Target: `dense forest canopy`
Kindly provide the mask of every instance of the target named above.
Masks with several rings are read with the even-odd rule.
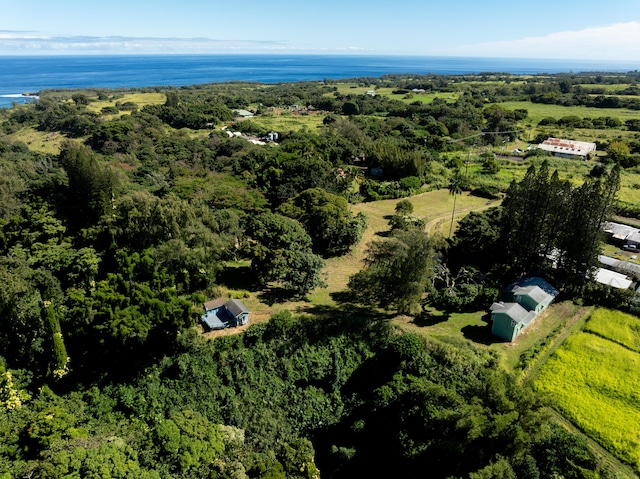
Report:
[[[615,118],[609,112],[640,112],[638,72],[616,75],[602,73],[520,77],[501,74],[454,76],[389,75],[378,78],[268,85],[239,83],[134,91],[42,92],[40,102],[0,111],[0,385],[0,477],[150,477],[215,478],[420,477],[465,478],[614,477],[585,439],[551,418],[543,399],[513,371],[504,370],[496,353],[464,341],[406,332],[390,321],[393,311],[421,319],[430,307],[446,313],[485,309],[515,277],[544,274],[559,286],[568,300],[627,308],[631,295],[610,293],[590,281],[601,249],[601,225],[614,212],[640,218],[636,201],[617,192],[634,190],[640,162],[639,115]],[[453,199],[452,231],[457,197],[466,191],[496,203],[464,216],[451,238],[433,233],[414,211],[410,195],[448,188]],[[198,322],[203,301],[227,294],[251,299],[267,316],[241,333],[209,340]],[[536,148],[506,155],[505,146],[528,145],[548,136],[589,138],[596,131],[599,155],[570,169]],[[364,244],[369,218],[352,210],[353,204],[384,199],[398,200],[386,230]],[[364,262],[326,302],[314,304],[313,293],[327,285],[327,262],[348,262],[363,250]],[[534,125],[527,105],[607,109],[601,117],[545,117]],[[307,314],[292,314],[293,304],[311,303]],[[253,111],[254,117],[238,121],[237,109]],[[145,94],[160,94],[164,101],[144,103]],[[515,167],[512,177],[500,173]]]

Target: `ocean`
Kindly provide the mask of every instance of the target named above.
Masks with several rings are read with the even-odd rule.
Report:
[[[0,56],[0,108],[9,108],[14,103],[22,103],[34,100],[21,94],[49,89],[90,88],[128,88],[162,86],[178,86],[235,81],[248,81],[266,83],[309,81],[363,77],[378,77],[385,74],[399,73],[430,74],[461,74],[491,72],[523,74],[598,71],[625,72],[639,69],[638,63],[601,61],[446,57],[300,55],[143,55],[129,56],[104,55],[96,56]]]

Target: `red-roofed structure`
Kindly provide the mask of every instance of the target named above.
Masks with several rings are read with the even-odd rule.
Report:
[[[542,143],[537,146],[539,148],[552,153],[557,156],[568,158],[580,157],[582,159],[586,159],[589,154],[596,151],[596,144],[591,142],[587,142],[554,138],[550,137]]]

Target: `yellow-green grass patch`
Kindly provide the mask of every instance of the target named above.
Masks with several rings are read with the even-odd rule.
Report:
[[[602,90],[607,93],[611,93],[617,91],[625,89],[631,86],[631,84],[579,84],[575,85],[584,88],[585,90],[596,89]]]
[[[640,353],[640,318],[624,312],[600,308],[594,312],[594,313],[585,325],[585,331],[591,332],[603,337],[628,348],[636,352]]]
[[[283,113],[281,114],[274,114],[258,115],[250,118],[250,121],[264,130],[284,132],[287,131],[297,131],[305,129],[312,131],[316,130],[323,125],[324,114],[299,114]]]
[[[370,90],[374,90],[375,86],[369,86],[358,83],[342,82],[330,85],[336,87],[338,93],[345,95],[354,94],[352,95],[364,94]],[[326,94],[332,96],[333,92]]]
[[[621,108],[598,108],[582,106],[563,106],[559,105],[535,103],[528,101],[511,101],[498,103],[496,104],[505,109],[511,110],[520,109],[525,109],[529,112],[526,121],[535,124],[544,118],[551,117],[558,119],[567,116],[576,116],[582,118],[589,118],[608,117],[617,118],[623,122],[628,119],[640,119],[640,111]]]
[[[425,104],[431,103],[436,98],[444,99],[449,102],[455,102],[461,93],[455,92],[444,92],[424,93],[407,91],[407,93],[397,94],[392,92],[399,90],[396,88],[391,88],[383,87],[375,90],[376,95],[384,96],[393,99],[400,100],[406,103],[411,103],[416,101],[420,101]]]
[[[617,196],[618,200],[624,203],[628,203],[636,205],[640,203],[640,174],[633,170],[624,170],[621,175],[621,186]]]
[[[61,143],[67,138],[59,132],[45,132],[39,131],[30,126],[26,128],[23,128],[7,136],[14,141],[18,141],[26,144],[29,149],[35,152],[45,154],[55,155],[59,154],[61,147]]]
[[[534,384],[538,390],[548,395],[554,406],[581,429],[622,460],[632,465],[636,471],[640,471],[640,378],[640,355],[614,342],[586,332],[580,332],[567,339],[564,343],[543,366]]]
[[[345,290],[349,278],[363,267],[362,261],[366,253],[367,246],[371,241],[383,239],[380,233],[389,231],[389,217],[395,213],[395,206],[402,199],[390,199],[356,204],[351,206],[352,214],[362,212],[368,217],[368,225],[359,244],[349,253],[342,257],[328,259],[325,271],[327,278],[329,292],[335,292]],[[406,198],[412,203],[414,208],[413,215],[425,219],[428,230],[430,224],[440,221],[445,222],[447,233],[453,205],[453,196],[446,190],[439,190],[420,194]],[[458,196],[456,202],[456,220],[470,212],[488,207],[487,200],[464,193]],[[490,203],[497,205],[498,201]]]
[[[636,252],[626,251],[622,249],[618,246],[606,243],[602,247],[602,254],[606,256],[612,257],[616,259],[633,263],[640,264],[640,257]]]
[[[92,111],[99,112],[106,107],[114,107],[118,104],[122,104],[128,102],[135,103],[139,109],[147,105],[151,105],[164,104],[166,101],[166,96],[164,93],[152,92],[145,93],[141,92],[134,92],[130,93],[118,94],[106,100],[93,100],[87,105],[87,109]],[[120,114],[126,114],[131,113],[128,111],[121,111]]]

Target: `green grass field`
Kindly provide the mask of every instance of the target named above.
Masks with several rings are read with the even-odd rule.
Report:
[[[631,84],[578,84],[585,89],[591,89],[595,88],[603,90],[607,93],[611,93],[617,91],[625,89],[631,86]]]
[[[553,405],[582,430],[636,470],[640,470],[640,354],[604,337],[586,332],[578,332],[565,341],[544,365],[534,383],[539,391],[547,394]],[[613,314],[606,310],[598,310],[594,315],[594,322],[584,329],[594,328],[615,339],[627,341],[633,322],[621,313]]]
[[[65,136],[58,132],[52,133],[37,131],[33,126],[28,128],[24,128],[12,134],[8,135],[11,140],[21,142],[27,145],[30,150],[40,153],[50,155],[56,155],[60,153],[61,145],[66,138]]]
[[[306,129],[310,131],[315,131],[323,125],[324,114],[293,114],[285,111],[285,113],[275,114],[257,115],[250,118],[251,123],[257,125],[266,131],[276,131],[280,132],[295,131]]]
[[[582,118],[589,118],[608,117],[617,118],[623,122],[628,119],[640,118],[640,111],[618,108],[597,108],[581,106],[564,106],[548,104],[541,104],[528,101],[511,101],[507,102],[497,103],[501,107],[509,110],[524,109],[528,110],[528,116],[526,122],[535,125],[544,118],[551,117],[558,119],[567,116],[576,116]]]
[[[591,317],[585,326],[585,331],[594,333],[606,339],[610,340],[638,353],[640,353],[640,318],[633,315],[621,312],[602,308],[597,310]]]
[[[102,100],[92,99],[87,108],[98,113],[105,107],[112,107],[119,103],[131,102],[136,104],[139,109],[146,105],[164,104],[166,101],[166,95],[162,93],[151,92],[147,93],[139,92],[131,92],[117,95],[106,100]],[[123,111],[120,114],[130,113],[131,112]]]
[[[351,211],[355,214],[362,212],[366,214],[368,219],[368,226],[361,241],[349,254],[344,257],[328,259],[326,269],[328,286],[327,291],[332,292],[345,290],[349,276],[356,273],[362,267],[362,263],[368,243],[381,237],[379,233],[389,231],[388,217],[394,214],[394,209],[399,199],[392,200],[383,200],[352,205]],[[412,203],[414,207],[413,215],[423,218],[429,227],[438,229],[436,225],[441,225],[448,233],[453,205],[453,196],[449,194],[447,190],[438,190],[416,195],[408,198]],[[499,203],[495,202],[488,204],[486,199],[473,196],[466,193],[458,196],[456,203],[456,214],[454,220],[454,229],[457,220],[473,210],[479,210]]]
[[[424,93],[415,93],[411,92],[406,94],[394,94],[395,88],[382,87],[375,89],[376,94],[382,96],[408,103],[419,101],[425,104],[431,103],[436,98],[440,98],[450,102],[455,102],[461,93],[457,92],[446,92]],[[354,83],[340,83],[336,85],[338,93],[345,95],[363,95],[370,90],[374,90],[375,86],[366,86]]]
[[[446,92],[424,93],[415,93],[411,92],[406,94],[395,94],[392,92],[396,89],[390,88],[377,88],[376,94],[393,99],[402,101],[407,104],[419,101],[425,104],[429,104],[436,98],[444,99],[448,102],[455,102],[458,98],[460,94],[457,92]]]

